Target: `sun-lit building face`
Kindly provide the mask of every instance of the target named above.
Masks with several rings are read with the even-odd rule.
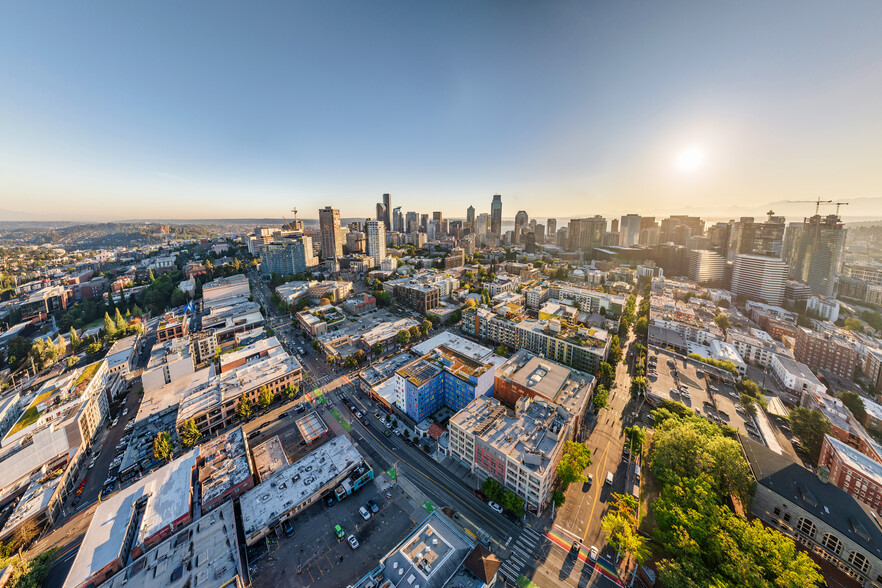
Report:
[[[677,165],[680,170],[684,172],[692,172],[697,170],[704,165],[706,158],[704,150],[696,146],[688,148],[681,152],[677,158]]]

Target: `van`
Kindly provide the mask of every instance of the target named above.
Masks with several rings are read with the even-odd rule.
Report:
[[[634,476],[638,482],[639,482],[641,474],[641,468],[639,464],[634,462],[633,466],[634,470]]]
[[[612,485],[613,481],[613,474],[611,471],[607,473],[606,482],[604,483],[611,485]]]

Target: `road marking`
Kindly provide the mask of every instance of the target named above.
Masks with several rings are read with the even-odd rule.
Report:
[[[595,491],[595,495],[590,513],[588,519],[588,523],[582,536],[582,541],[584,542],[591,524],[596,506],[599,501],[600,492],[604,485],[598,480]],[[601,466],[598,471],[598,479],[605,468],[606,459],[613,439],[613,435],[611,430],[610,436],[601,461]]]

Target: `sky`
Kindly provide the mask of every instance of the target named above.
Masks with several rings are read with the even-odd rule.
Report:
[[[502,193],[504,217],[523,209],[534,217],[691,213],[715,216],[764,214],[767,204],[818,198],[852,201],[851,213],[866,209],[882,218],[882,3],[877,1],[609,2],[227,2],[155,2],[9,2],[0,21],[0,219],[110,220],[140,218],[275,218],[297,207],[301,218],[316,218],[318,208],[332,204],[346,217],[372,216],[384,191],[405,211],[441,211],[448,217],[464,217],[467,205],[488,213],[493,193]],[[809,215],[814,206],[802,203],[788,208]]]

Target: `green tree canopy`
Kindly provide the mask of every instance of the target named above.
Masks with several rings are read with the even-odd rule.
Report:
[[[423,320],[420,326],[420,329],[423,336],[425,336],[428,334],[432,327],[432,322],[428,320]]]
[[[639,453],[641,452],[646,442],[646,434],[644,429],[637,425],[632,425],[625,428],[623,432],[624,432],[626,438],[630,444],[632,451]]]
[[[397,333],[396,338],[397,343],[402,346],[407,345],[410,341],[411,337],[410,333],[407,329],[403,329]]]
[[[421,330],[419,326],[415,325],[411,327],[410,326],[409,332],[412,339],[416,339],[420,337],[421,335]]]
[[[166,431],[162,431],[155,436],[153,443],[153,458],[159,461],[170,460],[173,453],[173,446],[170,433]]]
[[[729,319],[727,315],[723,313],[718,313],[714,318],[714,323],[723,331],[724,336],[730,327]]]
[[[384,350],[384,346],[383,344],[378,342],[372,346],[372,351],[374,355],[378,356],[382,354]]]
[[[253,413],[253,405],[250,399],[246,395],[242,395],[237,406],[236,413],[237,418],[242,421],[247,420]]]
[[[274,399],[274,393],[265,385],[260,388],[258,395],[258,405],[260,409],[265,409],[269,407],[272,403]]]
[[[797,407],[790,411],[788,419],[793,433],[799,438],[800,442],[809,454],[816,465],[819,458],[824,436],[830,432],[831,425],[829,420],[820,411],[807,409],[802,407]]]
[[[605,362],[601,362],[599,366],[596,374],[601,383],[608,386],[610,384],[615,380],[615,370],[609,363]]]
[[[840,394],[839,398],[843,403],[852,413],[858,421],[865,424],[867,415],[863,400],[856,392],[847,391]]]
[[[608,391],[605,386],[601,385],[597,385],[594,395],[594,410],[598,411],[608,406]]]
[[[285,399],[293,399],[296,395],[299,390],[297,384],[288,384],[283,390],[282,394]]]
[[[634,333],[641,337],[645,337],[648,332],[648,321],[646,317],[641,317],[636,320],[633,326]]]
[[[115,324],[107,312],[105,312],[104,319],[104,331],[105,337],[109,338],[113,337],[116,333],[117,329]]]
[[[607,541],[615,549],[637,559],[641,564],[645,562],[650,553],[644,538],[637,532],[636,501],[633,496],[627,495],[613,494],[613,504],[601,521],[602,527],[607,535]]]
[[[588,478],[584,475],[583,471],[592,464],[591,452],[589,448],[582,444],[570,441],[566,441],[561,459],[558,464],[556,472],[561,481],[561,487],[564,491],[572,482],[587,482]]]
[[[848,330],[855,331],[861,331],[862,327],[861,321],[855,317],[849,317],[844,320],[844,328]]]
[[[196,444],[202,436],[202,434],[195,422],[195,420],[191,418],[183,422],[179,430],[179,438],[183,447],[186,448],[190,448],[196,445]]]

